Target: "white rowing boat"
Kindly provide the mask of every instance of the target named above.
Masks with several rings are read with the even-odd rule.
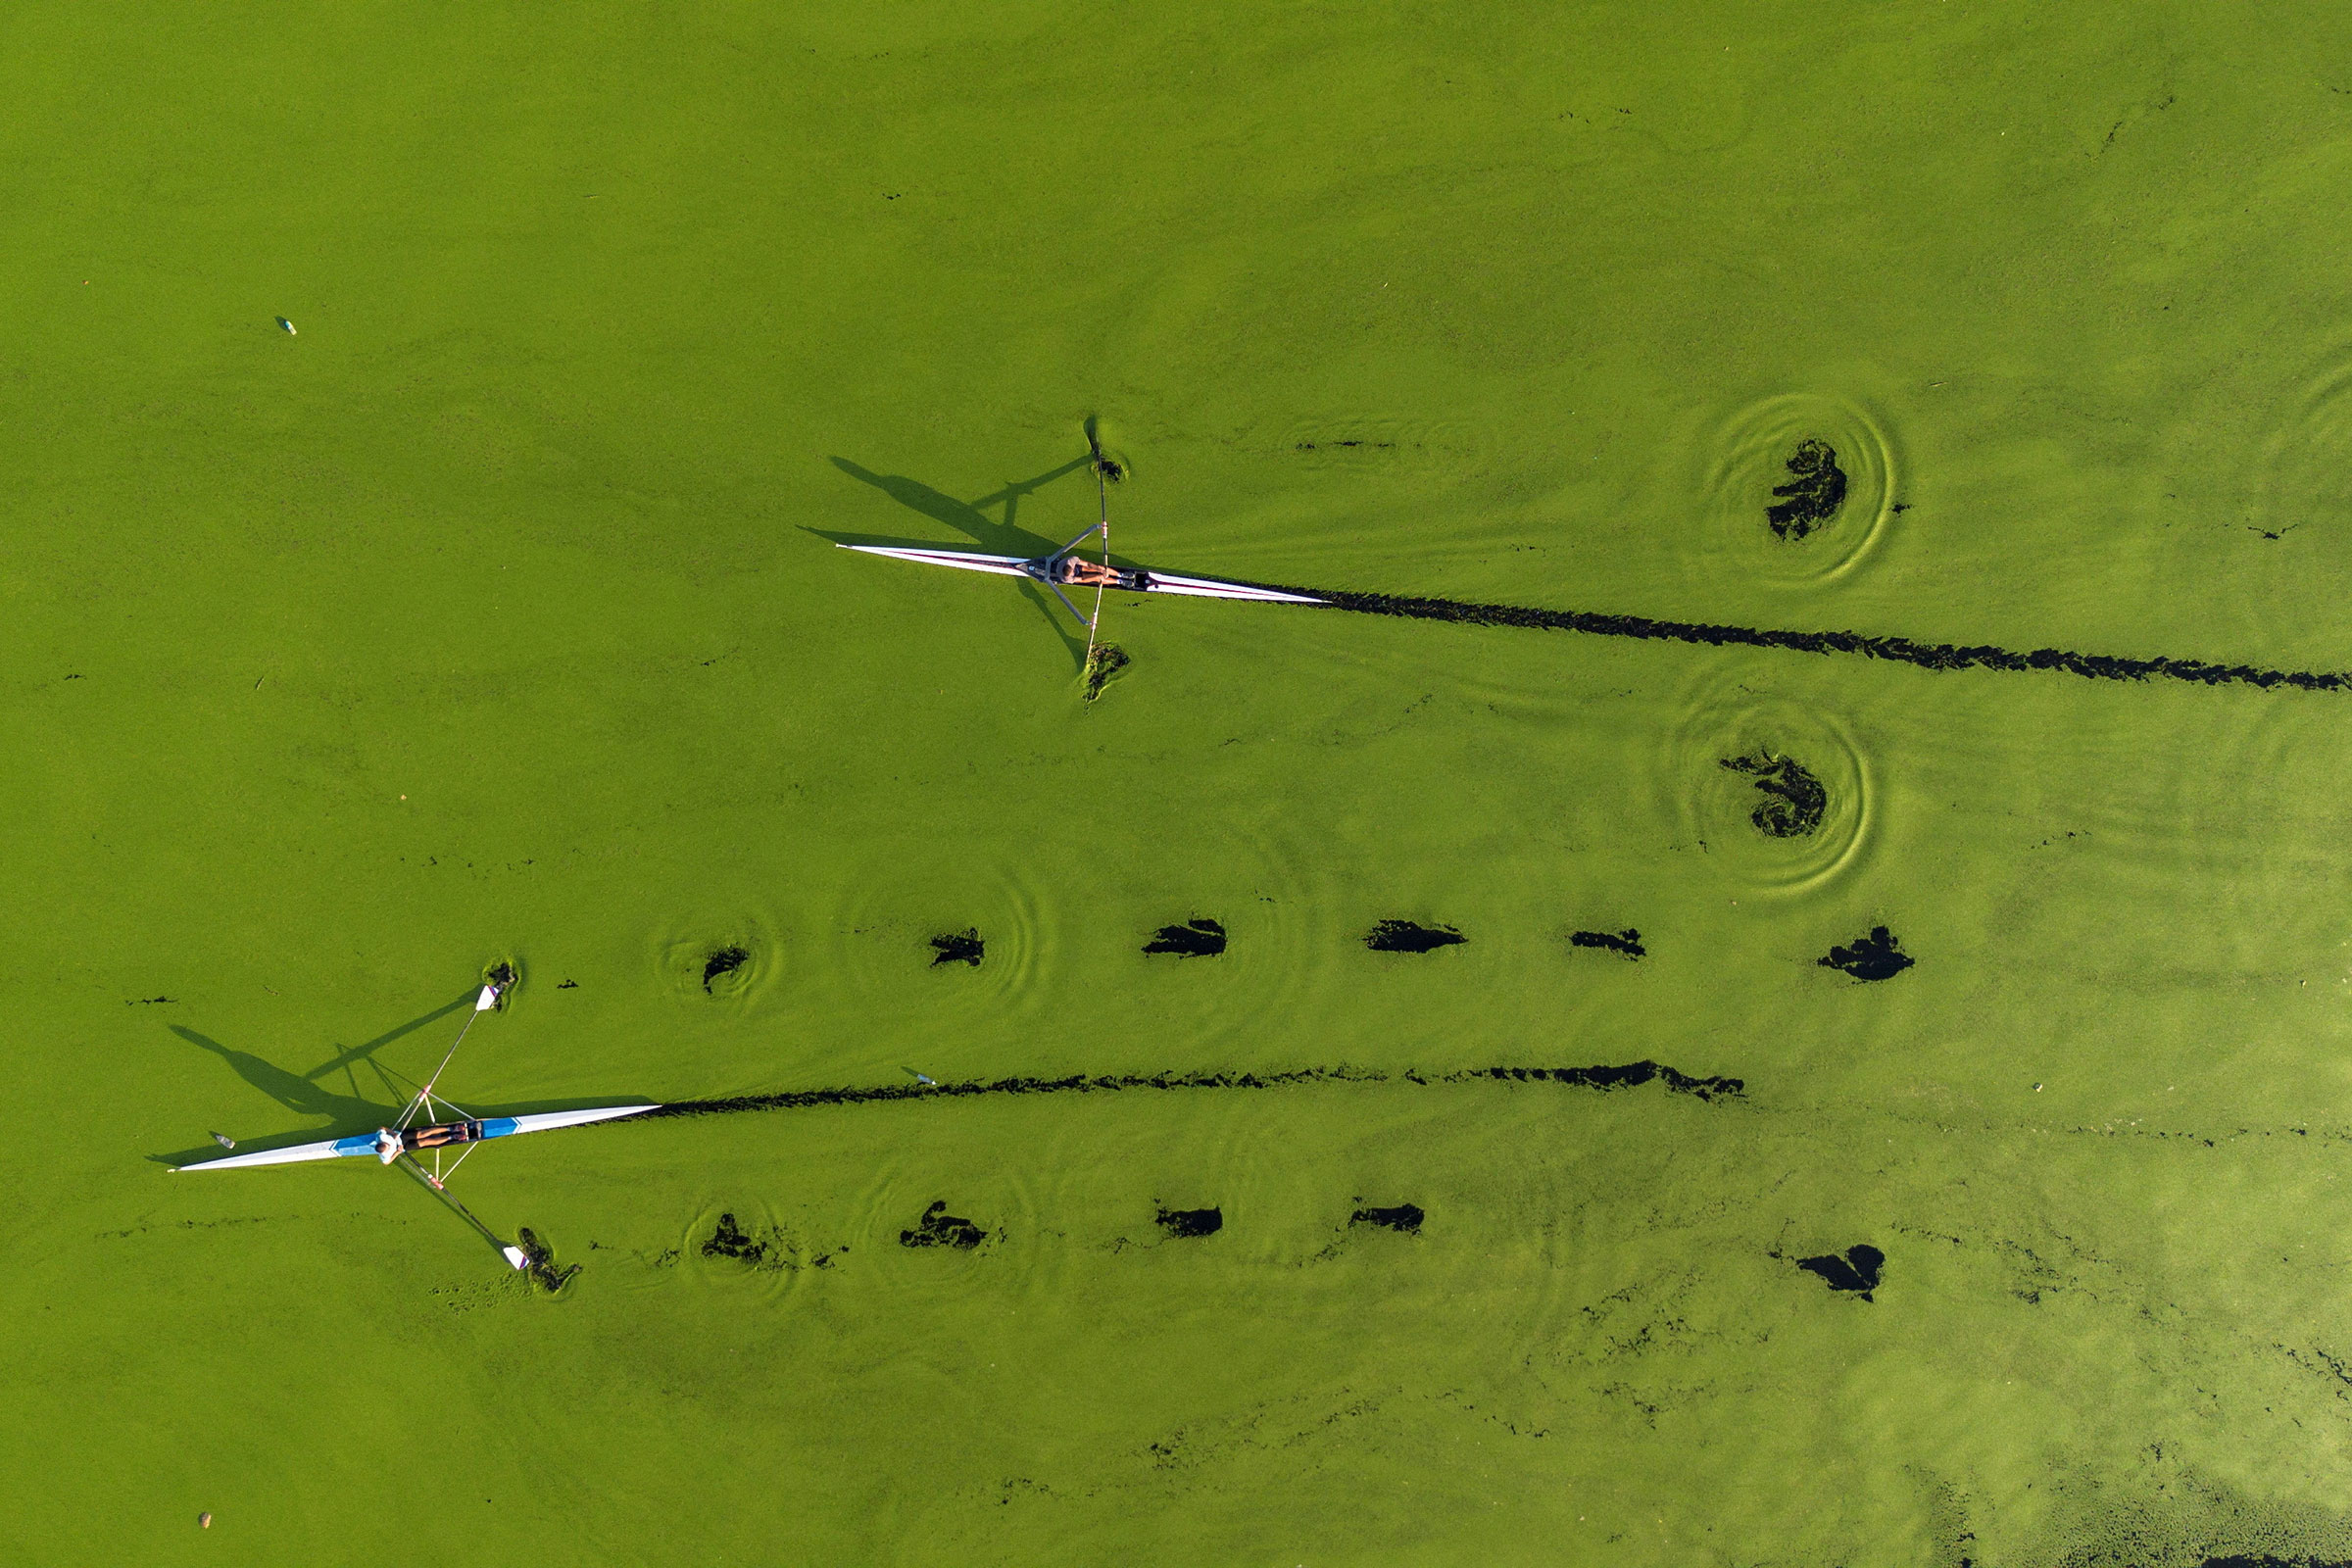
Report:
[[[519,1134],[593,1123],[640,1114],[660,1107],[654,1104],[630,1104],[596,1108],[458,1120],[401,1129],[379,1128],[372,1132],[270,1151],[226,1156],[173,1168],[185,1172],[283,1164],[370,1155],[389,1165],[404,1153],[449,1148]]]
[[[397,1122],[369,1132],[273,1150],[231,1155],[173,1167],[175,1172],[216,1170],[372,1156],[385,1166],[400,1162],[498,1247],[510,1264],[519,1271],[533,1262],[523,1249],[503,1242],[446,1190],[445,1182],[481,1142],[521,1134],[590,1124],[637,1115],[661,1108],[657,1103],[637,1103],[498,1117],[472,1116],[433,1091],[475,1018],[498,1005],[514,975],[503,964],[482,987],[457,1039]],[[437,1104],[459,1113],[456,1118],[411,1125]],[[444,1151],[463,1150],[444,1171]],[[428,1172],[416,1155],[429,1152],[433,1166]]]
[[[899,560],[1002,575],[1023,577],[1050,586],[1081,621],[1092,622],[1060,594],[1061,586],[1094,587],[1118,591],[1153,592],[1207,598],[1321,606],[1329,601],[1253,585],[1186,576],[1140,568],[1118,568],[1088,562],[1072,554],[1073,545],[1048,556],[1028,559],[960,551],[842,544],[838,547]]]

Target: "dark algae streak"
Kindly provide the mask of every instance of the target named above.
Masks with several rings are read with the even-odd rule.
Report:
[[[1419,1235],[1425,1216],[1424,1210],[1416,1204],[1405,1203],[1394,1206],[1370,1206],[1356,1208],[1349,1222],[1354,1225],[1370,1225],[1390,1229],[1403,1234]]]
[[[1719,760],[1720,767],[1751,776],[1756,789],[1765,797],[1750,813],[1751,824],[1770,838],[1807,837],[1818,829],[1829,806],[1827,792],[1814,774],[1795,760],[1761,749],[1753,756]]]
[[[2165,657],[2136,658],[2099,655],[2050,648],[2022,652],[1985,645],[1931,644],[1908,638],[1835,630],[1810,632],[1682,621],[1592,612],[1554,611],[1406,596],[1264,584],[1279,591],[1324,600],[1330,607],[1359,612],[1489,626],[1569,631],[1592,635],[1869,658],[1937,671],[1980,669],[2007,672],[2053,671],[2092,679],[2134,681],[2161,678],[2199,684],[2326,691],[2352,690],[2352,673],[2285,670]]]
[[[1212,956],[1224,954],[1227,944],[1225,928],[1215,918],[1196,917],[1183,924],[1162,925],[1142,950],[1146,955],[1172,955],[1180,956]]]
[[[900,1246],[910,1248],[946,1248],[962,1250],[976,1249],[986,1238],[987,1233],[971,1220],[946,1213],[946,1200],[934,1200],[925,1211],[914,1229],[900,1232]]]
[[[1815,961],[1821,966],[1838,969],[1859,981],[1872,982],[1888,979],[1914,965],[1915,959],[1900,951],[1898,942],[1885,925],[1881,925],[1849,945],[1835,946],[1828,955]]]
[[[1364,937],[1366,947],[1376,952],[1417,954],[1425,954],[1443,947],[1464,943],[1467,939],[1456,928],[1448,926],[1424,926],[1413,921],[1398,919],[1383,919]]]
[[[1448,1075],[1445,1081],[1458,1082],[1476,1078],[1518,1081],[1547,1081],[1605,1091],[1661,1082],[1673,1092],[1692,1095],[1703,1100],[1740,1097],[1744,1089],[1743,1080],[1724,1077],[1692,1078],[1667,1066],[1646,1060],[1622,1066],[1598,1066],[1583,1068],[1526,1068],[1494,1067]]]
[[[1847,1249],[1842,1256],[1834,1253],[1797,1260],[1797,1267],[1821,1277],[1832,1291],[1858,1295],[1863,1301],[1873,1301],[1873,1293],[1881,1281],[1885,1260],[1884,1251],[1867,1244],[1858,1244]]]
[[[961,933],[934,935],[929,941],[934,953],[932,967],[959,961],[975,968],[981,964],[984,954],[984,943],[975,927]]]
[[[1645,956],[1645,949],[1641,940],[1639,931],[1633,927],[1616,933],[1583,930],[1572,932],[1568,940],[1573,948],[1599,950],[1613,952],[1629,959],[1638,960]]]
[[[1781,499],[1767,509],[1767,519],[1774,533],[1784,540],[1798,541],[1817,528],[1833,522],[1846,496],[1848,477],[1838,465],[1836,451],[1823,441],[1808,438],[1800,443],[1787,465],[1789,481],[1773,489],[1773,496]]]
[[[1157,1210],[1156,1222],[1171,1238],[1192,1239],[1213,1235],[1222,1228],[1223,1221],[1220,1207],[1179,1210],[1171,1210],[1162,1206]]]
[[[794,1109],[865,1103],[1015,1095],[1110,1093],[1133,1091],[1263,1091],[1318,1084],[1408,1084],[1421,1087],[1478,1082],[1544,1083],[1604,1091],[1661,1083],[1668,1091],[1711,1102],[1741,1097],[1744,1080],[1728,1077],[1695,1077],[1645,1059],[1632,1064],[1580,1067],[1493,1066],[1437,1074],[1342,1066],[1254,1073],[1163,1073],[1148,1075],[1080,1075],[1054,1079],[1017,1078],[951,1084],[911,1084],[799,1091],[665,1103],[631,1120]]]

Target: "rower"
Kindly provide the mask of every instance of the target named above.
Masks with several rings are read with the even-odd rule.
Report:
[[[1151,575],[1142,569],[1127,570],[1090,562],[1073,555],[1058,558],[1053,564],[1053,581],[1079,586],[1091,586],[1129,591],[1146,591],[1152,587]]]

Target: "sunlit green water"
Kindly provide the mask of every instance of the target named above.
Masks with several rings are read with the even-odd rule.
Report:
[[[2352,24],[2331,7],[1845,7],[715,11],[53,8],[13,17],[0,57],[0,496],[5,496],[7,1010],[4,1554],[20,1562],[353,1562],[424,1545],[488,1562],[2048,1564],[2352,1556],[2341,1169],[2352,1131],[2341,867],[2350,697],[1991,674],[1127,596],[1106,616],[1134,665],[1090,708],[1058,614],[1018,585],[849,556],[812,531],[1028,552],[1093,519],[1083,418],[1133,470],[1110,497],[1119,552],[1178,571],[1753,625],[2322,669],[2352,668],[2352,344],[2340,196],[2352,168]],[[1355,1064],[1387,1082],[866,1104],[562,1133],[482,1150],[459,1190],[500,1231],[528,1223],[584,1272],[541,1298],[418,1188],[369,1164],[171,1177],[216,1128],[257,1142],[368,1128],[456,1031],[449,1005],[501,956],[526,975],[444,1085],[489,1108],[1072,1073],[1230,1073]],[[1808,434],[1838,445],[1854,484],[1836,523],[1792,547],[1763,525],[1779,463]],[[1741,1100],[1402,1076],[1646,1060],[1746,1082]],[[1800,759],[1830,794],[1816,833],[1768,840],[1728,756]],[[1814,961],[1883,923],[1917,965],[1864,985]],[[1862,1242],[1887,1258],[1868,1303],[1794,1266]],[[1361,947],[1383,917],[1457,925],[1468,943],[1415,957]],[[1221,958],[1146,957],[1152,929],[1199,914],[1231,934]],[[936,1200],[991,1233],[973,1252],[897,1245]],[[769,1245],[769,1268],[701,1254],[722,1211]],[[930,968],[929,936],[972,927],[985,962]],[[1569,948],[1568,931],[1633,927],[1645,959]],[[1158,1206],[1222,1208],[1216,1236],[1166,1238]],[[1356,1207],[1411,1202],[1419,1236],[1348,1224]],[[733,943],[752,962],[706,995],[703,959]]]

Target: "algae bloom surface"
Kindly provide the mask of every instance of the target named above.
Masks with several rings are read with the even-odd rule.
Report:
[[[540,8],[52,8],[14,18],[0,63],[0,470],[5,942],[0,1513],[13,1562],[362,1562],[416,1536],[486,1563],[2143,1564],[2352,1561],[2344,796],[2352,767],[2351,22],[2340,7],[1909,5]],[[661,1102],[671,1113],[482,1149],[452,1189],[536,1264],[522,1276],[427,1191],[369,1160],[175,1176],[175,1163],[376,1128],[441,1056],[480,973],[510,960],[522,978],[438,1086],[477,1115]],[[1035,557],[1078,535],[1107,504],[1117,564],[1327,594],[1322,609],[1106,592],[1100,653],[1042,585],[836,551],[837,540]]]

